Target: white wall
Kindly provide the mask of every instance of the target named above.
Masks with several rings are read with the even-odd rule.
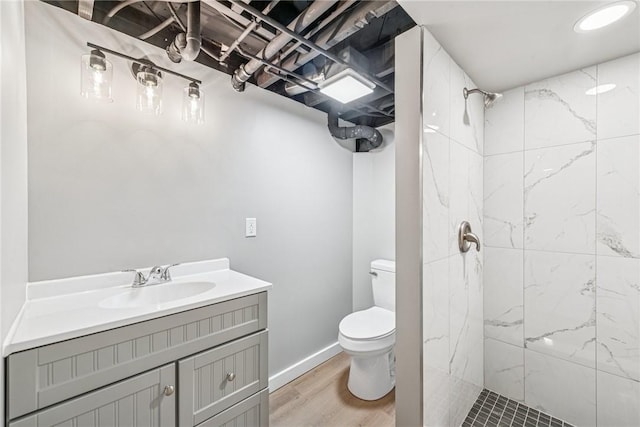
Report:
[[[640,57],[639,53],[509,90],[498,104],[487,110],[484,169],[485,193],[485,370],[487,387],[577,425],[622,426],[640,426],[640,194]],[[595,96],[587,94],[588,89],[604,84],[616,84],[615,89]]]
[[[373,306],[373,300],[370,274],[370,262],[375,259],[384,259],[395,260],[395,147],[393,131],[394,125],[388,125],[380,129],[384,137],[384,146],[380,149],[372,151],[353,154],[353,310],[361,310]]]
[[[0,217],[0,342],[4,341],[12,322],[18,313],[25,298],[25,285],[27,280],[27,126],[24,39],[24,18],[22,2],[14,1],[0,2],[0,26],[1,30],[0,45]],[[0,367],[0,382],[4,381],[4,362]],[[4,388],[0,386],[0,402],[4,402]],[[4,419],[3,414],[3,405],[0,405],[0,419]]]
[[[124,59],[108,56],[114,67],[114,103],[97,105],[80,98],[80,57],[89,41],[136,56],[145,53],[162,65],[171,66],[163,51],[44,3],[26,3],[29,124],[30,280],[37,280],[228,256],[234,269],[273,282],[269,303],[270,370],[272,374],[337,341],[337,324],[352,309],[352,154],[337,145],[327,131],[325,114],[250,85],[244,94],[232,91],[229,76],[191,62],[173,68],[202,80],[206,98],[206,124],[196,128],[180,121],[181,90],[187,82],[171,76],[165,78],[164,111],[162,117],[146,117],[135,110],[135,82]],[[244,239],[244,218],[257,217],[258,238]]]

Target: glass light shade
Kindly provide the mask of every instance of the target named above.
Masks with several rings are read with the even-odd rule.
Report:
[[[204,101],[205,103],[204,94],[197,84],[192,83],[183,89],[182,119],[187,122],[190,123],[200,124],[204,123]]]
[[[162,96],[163,84],[161,75],[159,73],[147,71],[141,71],[137,73],[137,97],[136,108],[140,111],[157,115],[161,114],[162,110]]]
[[[85,98],[100,102],[112,102],[112,80],[113,74],[112,65],[109,61],[105,59],[104,55],[98,51],[92,51],[92,53],[83,55],[81,59],[81,95]]]

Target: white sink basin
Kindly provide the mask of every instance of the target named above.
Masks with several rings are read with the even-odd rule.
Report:
[[[99,302],[99,307],[103,308],[112,309],[135,308],[149,306],[154,306],[189,298],[208,291],[215,287],[215,283],[211,282],[194,282],[174,283],[170,282],[165,284],[144,286],[137,288],[131,288],[119,294],[106,298]]]

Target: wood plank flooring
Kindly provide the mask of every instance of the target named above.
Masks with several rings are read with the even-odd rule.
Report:
[[[270,395],[270,427],[304,427],[313,426],[346,427],[357,426],[390,427],[395,425],[395,389],[382,398],[376,401],[364,401],[355,397],[348,391],[347,387],[350,359],[345,353],[341,353],[331,359],[276,391]]]

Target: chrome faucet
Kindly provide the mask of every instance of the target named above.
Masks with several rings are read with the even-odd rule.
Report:
[[[170,272],[170,268],[180,264],[171,264],[164,267],[160,266],[155,266],[150,270],[149,274],[146,278],[143,273],[139,271],[131,269],[123,270],[125,272],[133,272],[135,273],[133,281],[131,286],[135,288],[140,287],[168,282],[172,280]]]

